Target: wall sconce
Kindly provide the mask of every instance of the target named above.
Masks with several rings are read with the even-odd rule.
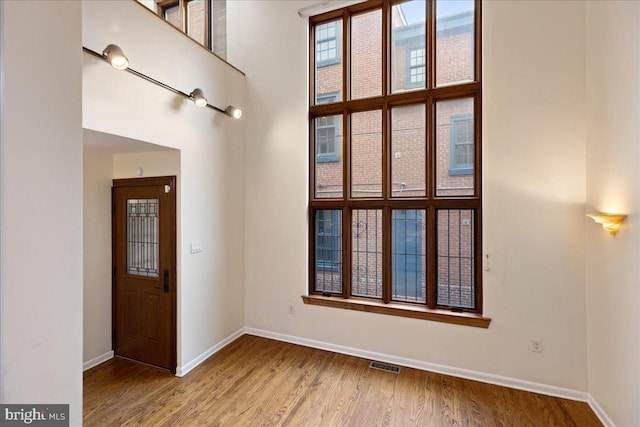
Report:
[[[102,54],[103,58],[108,62],[115,68],[119,70],[124,70],[128,68],[129,63],[128,59],[124,54],[122,50],[118,45],[110,44],[103,50]]]
[[[593,219],[596,223],[601,224],[604,230],[608,231],[611,235],[615,235],[619,229],[621,224],[628,215],[614,214],[597,214],[587,214],[585,215]]]
[[[198,88],[196,88],[189,94],[189,98],[192,99],[196,106],[201,107],[205,107],[208,103],[207,99],[204,96],[204,94],[202,90]]]
[[[160,87],[182,96],[190,99],[199,107],[208,107],[233,118],[238,119],[242,116],[242,112],[240,108],[233,106],[227,106],[224,110],[208,103],[208,101],[203,92],[200,88],[196,88],[192,92],[188,94],[129,67],[129,61],[119,46],[110,43],[103,51],[102,55],[88,48],[83,47],[83,51],[109,62],[115,68],[119,70],[124,70]]]

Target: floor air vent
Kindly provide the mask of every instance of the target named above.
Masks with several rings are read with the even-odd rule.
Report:
[[[398,366],[393,365],[379,362],[376,362],[372,361],[369,367],[375,369],[381,370],[394,373],[399,374],[400,370],[400,367]]]

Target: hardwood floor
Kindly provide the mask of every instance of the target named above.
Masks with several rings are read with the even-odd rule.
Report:
[[[163,425],[286,426],[575,426],[581,427],[602,425],[586,403],[556,398],[403,367],[399,374],[369,369],[367,360],[248,335],[244,335],[214,355],[182,379],[155,368],[116,358],[84,373],[84,426],[124,425],[135,424],[149,426]]]

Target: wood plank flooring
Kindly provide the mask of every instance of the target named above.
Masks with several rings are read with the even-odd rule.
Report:
[[[116,358],[84,373],[84,426],[138,425],[151,426],[163,425],[273,426],[508,426],[598,426],[602,425],[586,403],[567,400],[406,368],[397,374],[371,369],[367,360],[248,335],[244,335],[214,355],[182,379],[155,368]]]

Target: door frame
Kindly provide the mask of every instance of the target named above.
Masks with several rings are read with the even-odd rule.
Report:
[[[176,374],[177,364],[177,228],[176,224],[177,210],[177,188],[176,183],[177,179],[175,175],[170,176],[117,179],[113,179],[111,191],[112,207],[112,290],[112,348],[115,352],[116,344],[116,277],[115,273],[116,253],[115,199],[114,194],[116,187],[138,187],[167,185],[171,185],[170,200],[172,205],[170,223],[170,267],[169,265],[170,309],[170,369],[171,373]]]

